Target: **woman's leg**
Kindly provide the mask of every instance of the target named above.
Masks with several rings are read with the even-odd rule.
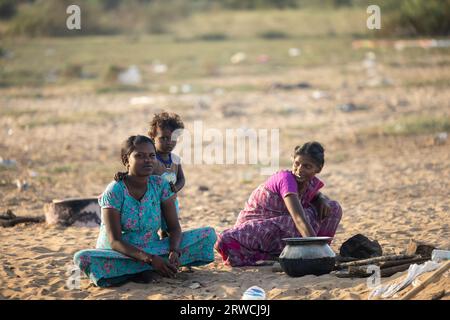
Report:
[[[320,222],[320,226],[317,232],[317,236],[321,236],[334,237],[339,224],[342,217],[342,209],[338,202],[330,200],[329,203],[331,210],[330,214],[327,218]]]
[[[255,265],[258,260],[271,260],[275,256],[280,254],[281,250],[281,230],[278,219],[267,219],[265,220],[251,220],[227,230],[220,234],[216,243],[215,248],[222,257],[225,264],[233,266],[248,266]]]

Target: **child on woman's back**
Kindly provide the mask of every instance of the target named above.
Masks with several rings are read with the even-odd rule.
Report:
[[[179,157],[172,153],[177,143],[176,138],[173,134],[175,130],[184,129],[184,125],[178,114],[163,112],[155,115],[150,125],[149,136],[154,140],[156,149],[156,166],[154,169],[154,174],[159,175],[166,179],[169,183],[173,192],[177,193],[185,186],[185,179]],[[163,237],[167,237],[167,226],[163,218],[161,228]],[[179,212],[179,204],[177,198],[175,202],[178,215]]]

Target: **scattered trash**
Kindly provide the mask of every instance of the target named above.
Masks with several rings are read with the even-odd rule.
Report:
[[[181,87],[181,92],[184,94],[190,93],[192,90],[192,86],[188,84],[183,84]]]
[[[204,192],[205,191],[209,191],[210,190],[209,187],[202,185],[201,184],[198,188],[198,190]]]
[[[175,85],[171,85],[169,88],[169,93],[172,94],[177,94],[178,92],[178,87]]]
[[[309,83],[305,82],[301,82],[293,84],[287,84],[281,83],[275,82],[277,83],[273,83],[270,88],[272,90],[277,89],[286,90],[305,89],[311,88],[311,86]]]
[[[289,56],[292,57],[296,57],[300,56],[301,52],[301,50],[297,48],[290,48],[288,51]]]
[[[339,105],[338,104],[337,109],[343,112],[348,112],[346,113],[363,110],[367,110],[369,108],[366,106],[361,105],[359,106],[353,103],[346,103],[348,104]]]
[[[368,69],[375,68],[377,64],[376,59],[376,54],[373,52],[367,52],[365,56],[365,58],[362,63],[364,68]]]
[[[382,256],[382,249],[380,245],[376,240],[372,241],[363,235],[362,234],[358,234],[353,236],[347,240],[343,243],[340,249],[340,255],[343,257],[351,257],[361,259],[370,258],[375,257]]]
[[[434,139],[434,144],[438,145],[442,145],[446,143],[448,139],[448,133],[446,132],[441,132],[436,135]]]
[[[413,239],[410,239],[410,241],[407,248],[405,253],[410,255],[414,255],[417,254],[423,257],[430,259],[433,251],[436,247],[434,245]]]
[[[265,291],[261,288],[257,286],[252,286],[245,291],[241,299],[242,300],[265,300],[266,298],[266,296]]]
[[[134,65],[132,66],[131,66],[126,70],[118,74],[118,81],[123,85],[133,86],[134,85],[138,85],[142,82],[142,78],[141,73],[138,67]]]
[[[0,159],[0,166],[6,167],[7,168],[11,168],[16,166],[17,165],[17,161],[12,159],[3,159],[1,156]]]
[[[197,282],[192,283],[190,286],[189,284],[189,288],[194,290],[197,289],[201,287],[201,284]]]
[[[233,64],[237,64],[241,63],[247,59],[247,57],[245,53],[243,52],[237,52],[230,58],[230,62]]]
[[[14,132],[13,129],[9,128],[7,132],[7,133],[9,136],[13,135]]]
[[[29,173],[28,171],[30,177],[34,178],[39,176],[39,175],[36,171],[30,170],[29,169]]]
[[[135,97],[131,98],[129,103],[132,105],[148,105],[153,104],[155,103],[155,99],[152,97],[144,96],[140,96],[142,97]]]
[[[391,79],[386,77],[374,76],[376,77],[372,77],[367,80],[366,79],[365,85],[369,87],[373,87],[390,86],[394,84],[394,81]]]
[[[433,262],[438,262],[438,263],[446,260],[450,260],[450,250],[442,250],[434,249],[431,256]]]
[[[380,286],[374,289],[369,296],[369,299],[379,296],[383,298],[388,298],[407,287],[410,284],[419,276],[424,273],[435,270],[439,268],[439,264],[433,261],[428,261],[420,265],[414,264],[409,267],[407,276],[403,280],[399,282],[395,282],[392,284],[384,286]]]
[[[16,185],[19,191],[24,191],[28,189],[29,187],[29,183],[28,185],[27,181],[23,180],[23,181],[19,179],[15,179],[17,180],[14,180],[14,182]]]
[[[421,48],[425,49],[434,48],[446,48],[450,47],[450,40],[423,39],[419,39],[417,40],[399,40],[395,41],[387,40],[380,40],[376,41],[372,40],[356,40],[352,42],[352,48],[356,50],[361,49],[367,49],[393,47],[400,52],[406,48]]]
[[[330,97],[329,96],[327,92],[323,91],[315,90],[317,91],[313,91],[312,96],[313,99],[318,100],[326,98]]]
[[[154,62],[152,68],[153,72],[157,74],[163,74],[167,72],[168,70],[168,69],[167,65],[159,63],[160,62]]]

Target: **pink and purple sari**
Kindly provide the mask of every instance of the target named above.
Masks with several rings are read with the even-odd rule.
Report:
[[[293,193],[286,190],[279,192],[274,192],[270,185],[266,182],[253,191],[246,203],[245,208],[241,211],[233,228],[226,230],[218,236],[215,248],[222,257],[225,264],[233,266],[248,266],[255,265],[258,260],[272,260],[280,254],[285,245],[283,238],[296,237],[301,237],[285,205],[282,194]],[[304,209],[306,218],[318,236],[334,237],[337,228],[342,216],[341,206],[335,201],[328,201],[332,211],[329,216],[321,221],[315,208],[310,204],[324,184],[319,178],[313,177],[301,198],[301,203]],[[282,171],[275,174],[280,182],[282,190],[288,179],[291,183],[294,176],[289,176],[290,172]]]

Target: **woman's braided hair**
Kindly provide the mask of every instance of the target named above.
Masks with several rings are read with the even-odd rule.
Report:
[[[296,146],[294,152],[294,157],[299,156],[297,155],[307,156],[311,158],[320,168],[322,168],[325,162],[324,155],[324,151],[325,151],[323,147],[319,142],[313,141],[312,142],[308,142],[304,144],[301,146]]]
[[[146,136],[140,135],[134,135],[136,136],[131,136],[126,140],[123,143],[121,149],[121,161],[124,166],[127,166],[128,162],[128,159],[130,155],[135,149],[137,145],[144,143],[150,143],[155,147],[153,140]],[[128,174],[128,170],[127,172],[117,172],[114,177],[115,181],[119,181],[124,179],[124,177]]]

